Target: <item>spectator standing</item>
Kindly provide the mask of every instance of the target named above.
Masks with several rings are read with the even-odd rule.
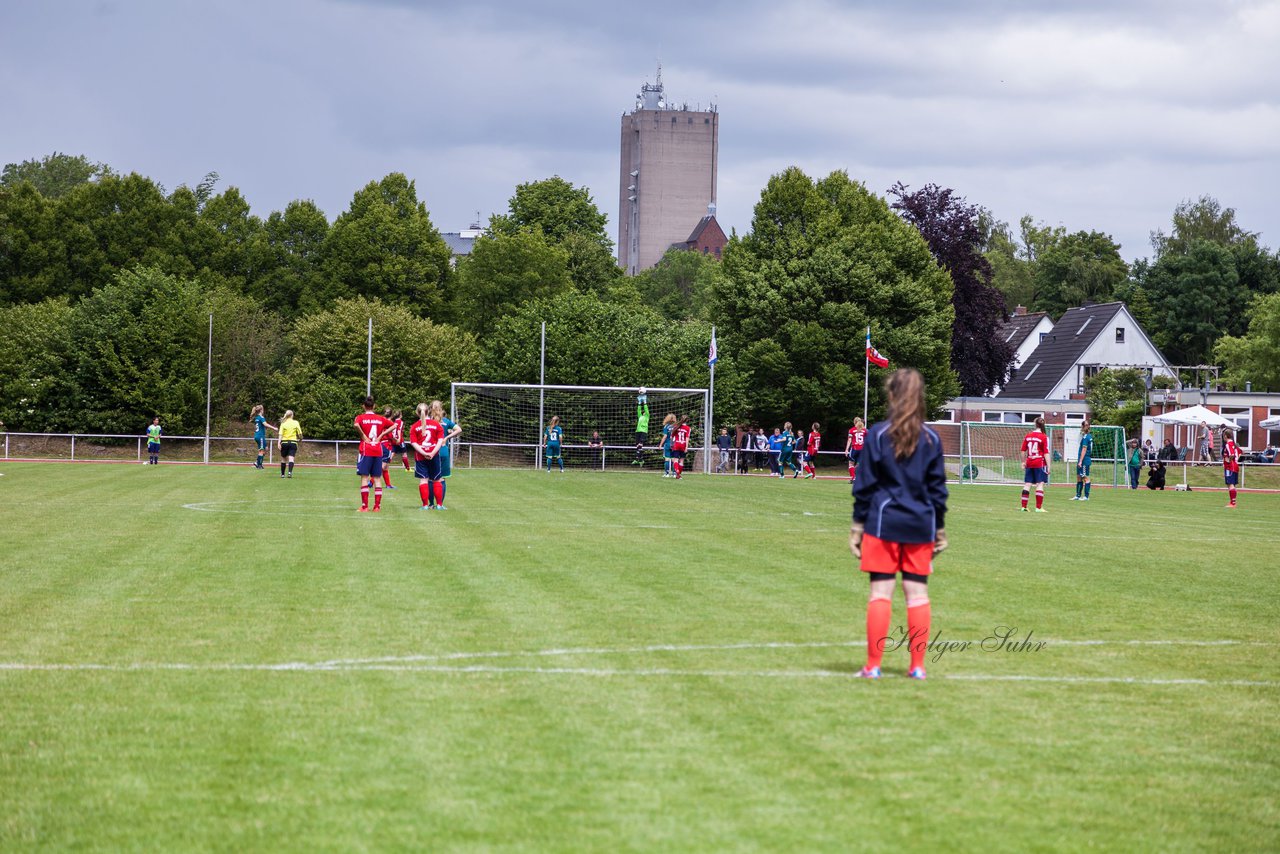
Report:
[[[730,459],[730,453],[732,446],[732,440],[728,433],[727,428],[721,428],[719,436],[717,438],[717,446],[719,453],[719,463],[716,469],[716,473],[725,473]]]

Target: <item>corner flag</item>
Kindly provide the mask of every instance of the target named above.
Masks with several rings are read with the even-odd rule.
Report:
[[[885,368],[889,366],[889,360],[877,351],[871,344],[870,333],[868,328],[866,339],[866,357],[869,362],[876,364],[878,367]]]
[[[713,366],[718,361],[716,337],[714,327],[712,331],[708,359],[709,366]]]

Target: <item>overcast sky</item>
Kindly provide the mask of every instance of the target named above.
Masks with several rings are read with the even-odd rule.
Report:
[[[504,210],[516,184],[556,175],[589,187],[616,237],[619,119],[660,60],[669,101],[718,106],[721,116],[719,217],[726,230],[749,231],[753,207],[768,176],[794,164],[816,177],[841,168],[882,196],[895,181],[947,186],[1013,224],[1025,213],[1052,225],[1106,231],[1120,243],[1126,260],[1149,255],[1149,231],[1167,226],[1179,200],[1212,194],[1273,249],[1280,240],[1280,2],[1243,0],[852,2],[765,0],[627,3],[515,0],[495,3],[323,0],[5,0],[0,7],[0,163],[15,162],[60,150],[149,175],[171,189],[215,170],[263,216],[297,198],[312,198],[332,219],[345,210],[357,188],[394,170],[408,174],[440,231],[458,231],[476,216]]]

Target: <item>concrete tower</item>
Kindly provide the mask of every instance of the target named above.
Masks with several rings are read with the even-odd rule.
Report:
[[[718,114],[714,104],[707,111],[690,109],[686,103],[676,107],[666,101],[659,66],[655,84],[643,84],[632,112],[623,114],[621,123],[618,261],[629,276],[655,265],[672,244],[685,241],[706,212],[709,203],[715,203],[717,190]]]

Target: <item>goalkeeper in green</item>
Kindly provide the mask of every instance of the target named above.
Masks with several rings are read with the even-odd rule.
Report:
[[[631,465],[643,466],[643,449],[648,437],[650,412],[647,401],[647,389],[641,387],[637,399],[637,420],[635,432],[635,458]]]

